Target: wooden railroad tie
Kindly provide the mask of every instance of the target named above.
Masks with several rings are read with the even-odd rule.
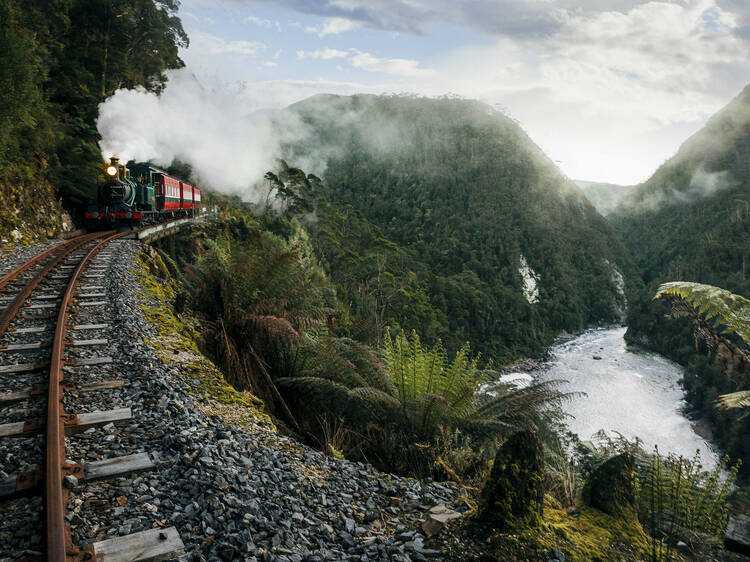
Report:
[[[105,425],[109,423],[121,423],[132,419],[132,412],[130,408],[119,408],[113,410],[76,414],[65,414],[65,435],[71,435],[84,431],[90,428]],[[45,421],[41,418],[32,418],[25,421],[4,424],[0,424],[0,437],[19,437],[38,433],[44,429]]]
[[[22,401],[46,392],[47,384],[38,384],[31,387],[13,391],[0,393],[0,404],[12,403]],[[85,392],[89,392],[107,389],[124,388],[124,380],[120,379],[115,380],[101,381],[80,386],[76,386],[71,383],[66,383],[66,388],[72,391]]]

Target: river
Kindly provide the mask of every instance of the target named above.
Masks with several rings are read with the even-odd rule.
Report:
[[[707,441],[697,434],[691,422],[681,413],[684,406],[683,391],[679,383],[683,371],[682,367],[659,354],[627,348],[624,339],[625,328],[591,330],[553,345],[550,349],[551,357],[542,367],[530,373],[536,380],[562,379],[567,380],[563,390],[586,392],[586,396],[576,398],[564,405],[565,412],[573,416],[566,423],[582,440],[589,440],[600,428],[613,435],[616,431],[629,439],[640,437],[648,451],[656,444],[662,453],[676,453],[690,458],[700,449],[704,467],[714,466],[717,456]]]

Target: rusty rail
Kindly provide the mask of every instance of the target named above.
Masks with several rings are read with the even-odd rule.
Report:
[[[65,460],[65,423],[66,415],[62,408],[63,358],[69,310],[79,278],[90,261],[105,245],[114,240],[129,235],[131,231],[110,235],[97,243],[80,262],[71,276],[65,293],[61,301],[51,353],[47,412],[46,465],[45,486],[46,510],[47,560],[53,562],[64,562],[71,559],[86,560],[94,559],[92,553],[79,551],[73,544],[64,522],[65,512],[64,504],[65,500],[62,482],[64,474],[73,473],[81,469],[75,465],[68,465]]]
[[[23,272],[37,264],[51,254],[79,241],[82,237],[87,235],[83,235],[78,237],[59,243],[36,255],[26,262],[0,278],[0,290],[19,277]]]
[[[51,259],[34,278],[33,277],[0,314],[0,337],[6,332],[11,322],[32,292],[43,280],[51,270],[67,257],[83,245],[95,238],[103,236],[109,233],[95,233],[85,235],[55,246],[35,256],[23,265],[3,277],[6,284],[18,278],[22,272],[41,261],[56,250],[60,250],[59,254]]]

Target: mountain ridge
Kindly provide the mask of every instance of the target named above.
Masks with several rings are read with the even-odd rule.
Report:
[[[467,340],[500,361],[540,352],[558,333],[576,331],[592,324],[620,321],[627,300],[617,280],[624,275],[629,291],[637,284],[630,260],[611,228],[572,181],[567,178],[515,122],[479,101],[392,96],[322,96],[309,98],[288,108],[307,130],[306,139],[285,146],[285,158],[322,177],[327,186],[324,198],[335,215],[349,206],[386,238],[416,257],[417,284],[433,322],[399,321],[400,327],[426,330],[428,339],[440,337],[453,349]],[[529,303],[525,291],[529,271],[538,276],[539,303]],[[525,277],[522,262],[530,268]],[[330,239],[327,248],[337,245]]]

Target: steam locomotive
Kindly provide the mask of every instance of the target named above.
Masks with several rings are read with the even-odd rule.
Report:
[[[93,228],[116,225],[141,225],[154,223],[162,220],[181,217],[193,216],[199,212],[201,199],[200,190],[148,164],[131,164],[127,166],[119,163],[119,159],[114,156],[104,170],[105,180],[98,188],[96,204],[90,205],[85,213],[85,217],[89,226]]]

